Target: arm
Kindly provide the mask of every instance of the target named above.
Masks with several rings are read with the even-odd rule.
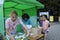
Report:
[[[43,27],[43,30],[47,30],[48,28],[48,23],[46,23],[45,26],[46,28]]]
[[[6,33],[8,34],[11,39],[11,40],[15,40],[15,38],[10,34],[9,29],[6,29]]]
[[[27,34],[27,36],[29,36],[29,32],[27,27],[25,25],[24,29]]]
[[[27,26],[23,24],[23,23],[20,19],[20,23],[24,28],[24,29],[27,34],[27,36],[29,36],[29,32]]]

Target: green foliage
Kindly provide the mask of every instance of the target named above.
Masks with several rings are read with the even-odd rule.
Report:
[[[45,11],[50,10],[55,14],[59,15],[60,9],[60,0],[36,0],[44,4],[45,6],[45,10],[44,8]]]

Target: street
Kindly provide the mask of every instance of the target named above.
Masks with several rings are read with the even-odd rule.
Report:
[[[60,23],[56,22],[57,23],[51,23],[50,31],[49,31],[48,35],[47,40],[60,40]]]

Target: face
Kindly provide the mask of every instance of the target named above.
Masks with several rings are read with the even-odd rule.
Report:
[[[16,21],[17,17],[17,15],[13,13],[11,15],[11,19],[12,21]]]
[[[27,18],[24,18],[25,21],[27,21]]]
[[[46,19],[45,16],[42,16],[43,21]]]

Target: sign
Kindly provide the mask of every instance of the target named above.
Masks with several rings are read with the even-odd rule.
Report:
[[[54,21],[54,17],[52,16],[50,16],[50,21],[53,22]]]
[[[47,15],[47,16],[49,20],[49,12],[41,12],[39,13],[40,17],[42,15]]]

